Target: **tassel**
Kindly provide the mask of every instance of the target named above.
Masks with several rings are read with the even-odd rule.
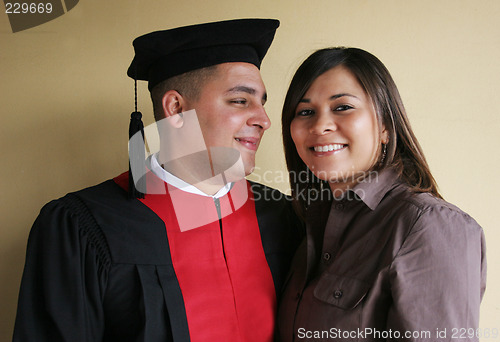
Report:
[[[137,111],[137,80],[135,80],[135,111],[131,114],[131,118],[129,128],[129,198],[133,199],[138,198],[143,198],[146,191],[145,176],[145,159],[144,136],[144,126],[142,120],[142,113]],[[141,132],[141,136],[134,136],[139,132]],[[134,174],[137,181],[138,182],[134,182]]]
[[[139,112],[132,112],[129,129],[129,198],[144,198],[145,186],[144,182],[145,178],[145,163],[144,140],[144,127],[141,119],[143,115]],[[133,137],[139,132],[141,132],[141,137]],[[137,181],[137,186],[134,181],[134,174]]]

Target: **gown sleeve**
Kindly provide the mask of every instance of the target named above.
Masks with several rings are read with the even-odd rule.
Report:
[[[64,198],[47,204],[43,209],[33,225],[28,241],[26,260],[20,291],[13,341],[18,342],[32,341],[43,342],[64,342],[102,341],[104,326],[104,318],[102,301],[106,280],[107,270],[110,264],[104,237],[83,204],[67,196]]]
[[[479,306],[485,290],[486,274],[485,240],[482,228],[468,215],[456,209],[444,206],[431,208],[421,214],[402,246],[391,268],[391,288],[393,303],[388,316],[388,329],[396,330],[408,334],[401,340],[424,341],[478,341]]]

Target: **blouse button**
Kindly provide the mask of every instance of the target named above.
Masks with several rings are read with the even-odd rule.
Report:
[[[296,300],[300,299],[301,295],[300,292],[297,292],[295,298]]]
[[[344,204],[340,203],[337,203],[335,206],[336,209],[340,211],[344,210],[344,206],[345,208]]]
[[[335,290],[333,294],[333,297],[336,299],[340,299],[343,295],[343,291],[341,290]]]
[[[331,254],[327,252],[323,254],[323,258],[325,261],[329,261],[331,258]]]

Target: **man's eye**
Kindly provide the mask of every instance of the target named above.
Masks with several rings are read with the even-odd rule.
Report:
[[[351,109],[353,109],[353,107],[349,105],[341,105],[336,107],[335,106],[334,111],[345,111]]]
[[[309,116],[314,114],[314,111],[309,109],[305,109],[305,110],[298,111],[296,114],[296,116]]]
[[[230,103],[237,104],[246,104],[247,102],[247,100],[245,99],[234,99],[230,101]]]

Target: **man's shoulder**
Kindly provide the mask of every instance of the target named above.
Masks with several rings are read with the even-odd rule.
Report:
[[[120,186],[114,179],[109,179],[98,184],[86,188],[71,192],[59,198],[53,200],[44,205],[40,212],[40,216],[68,215],[72,216],[76,215],[78,217],[82,215],[87,216],[92,213],[97,212],[114,212],[121,211],[120,209],[127,206],[126,204],[134,201],[128,199],[127,191]]]
[[[263,184],[248,180],[253,195],[256,202],[270,202],[283,203],[287,203],[291,202],[291,197],[285,194],[279,190]]]
[[[275,252],[284,253],[289,256],[290,260],[298,245],[305,235],[304,226],[302,222],[295,213],[292,207],[292,198],[278,190],[266,185],[249,181],[254,200],[257,217],[261,230],[262,240],[266,250]]]
[[[250,186],[255,204],[256,211],[258,218],[265,218],[274,225],[279,226],[286,226],[290,228],[292,226],[300,226],[298,230],[302,230],[302,224],[295,213],[292,206],[292,198],[278,190],[269,186],[260,183],[249,181]]]
[[[75,236],[85,236],[83,240],[88,241],[95,246],[104,246],[114,263],[121,263],[162,264],[168,257],[164,244],[166,231],[164,223],[158,215],[137,199],[130,199],[125,188],[115,178],[68,194],[47,204],[42,210],[38,220],[37,230],[50,233],[48,236],[62,235],[61,232],[71,232]]]
[[[118,176],[118,177],[104,181],[98,184],[70,193],[66,196],[76,196],[80,198],[85,201],[91,200],[94,201],[99,201],[109,203],[110,200],[115,201],[123,201],[128,199],[127,191],[120,185],[119,180],[122,175]]]

